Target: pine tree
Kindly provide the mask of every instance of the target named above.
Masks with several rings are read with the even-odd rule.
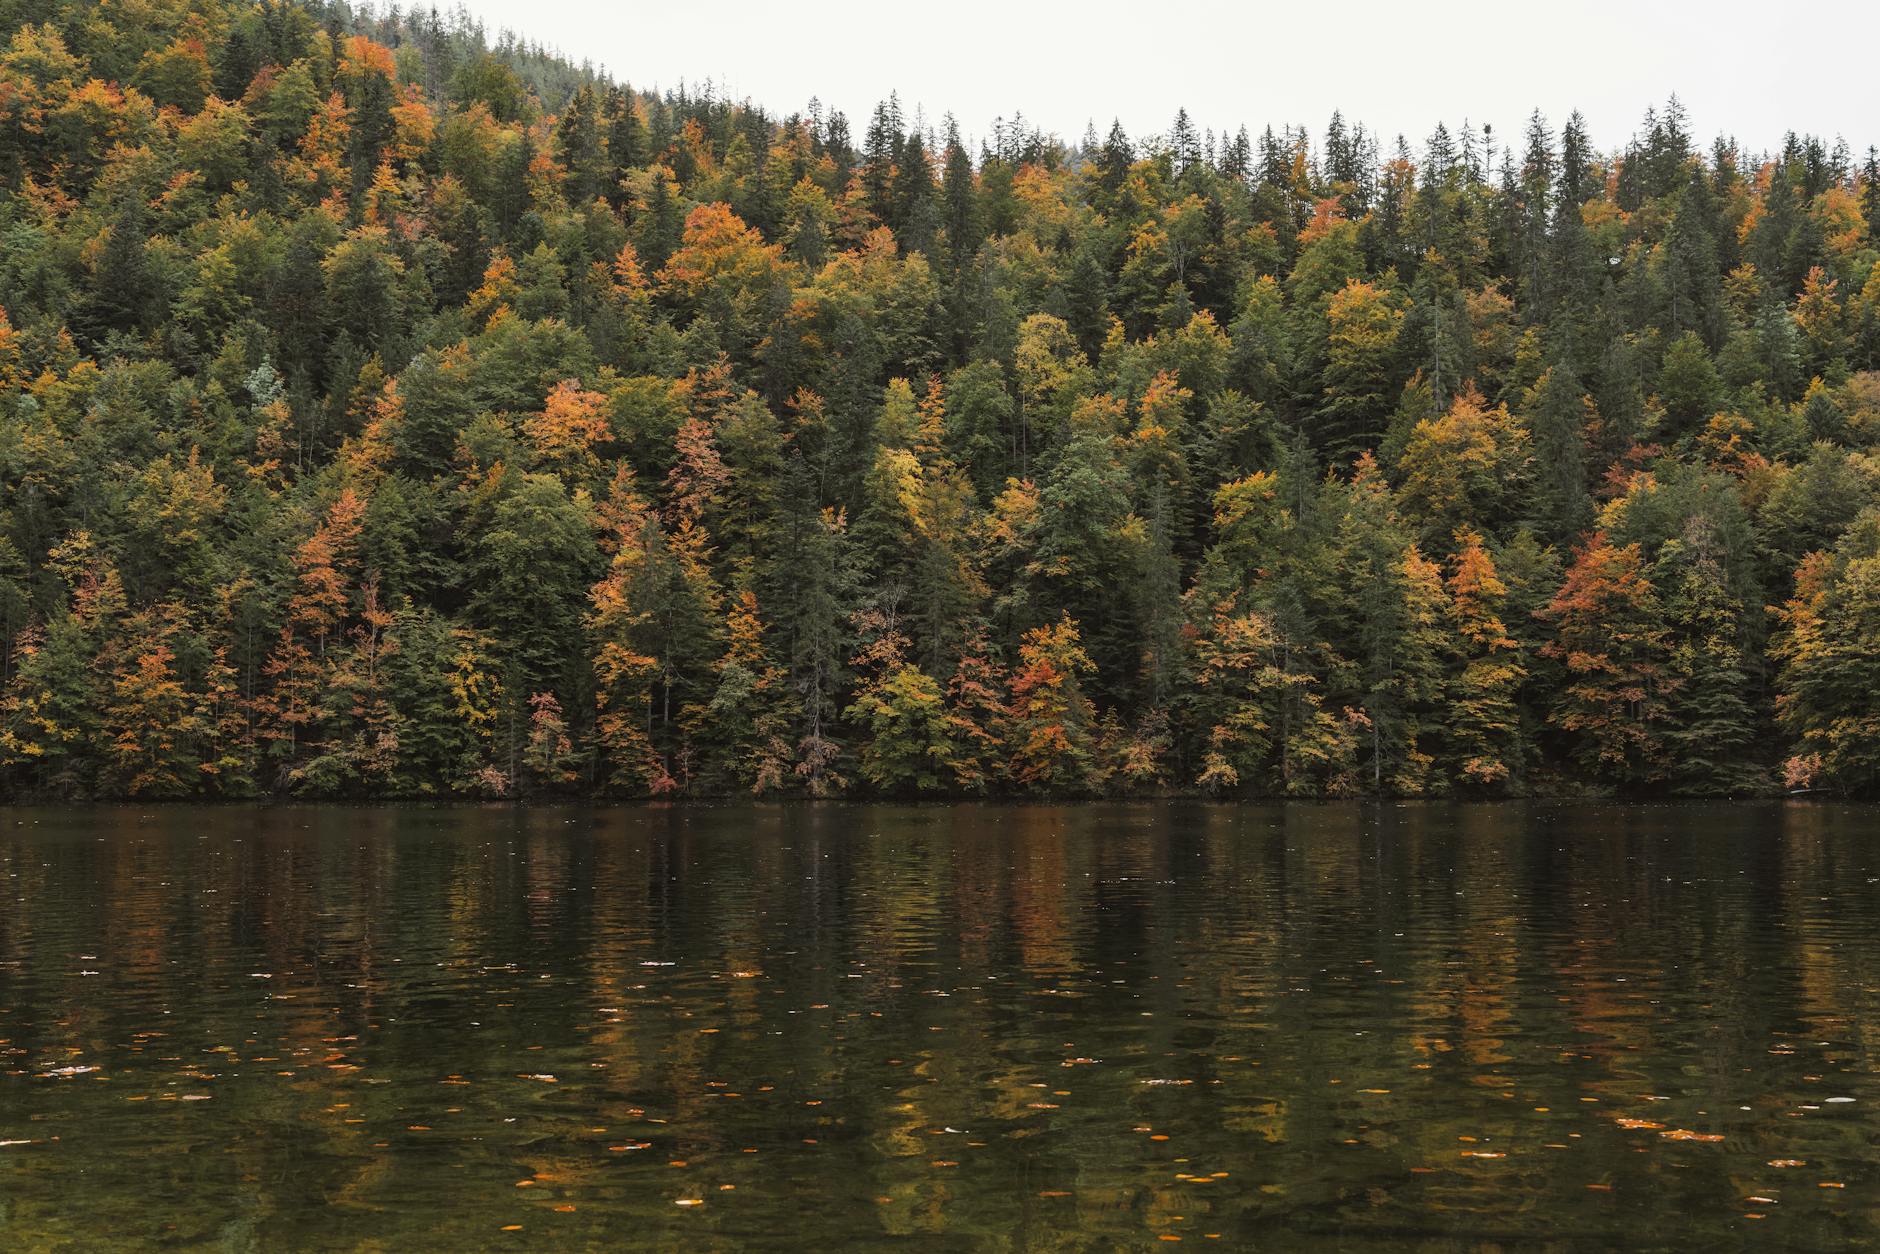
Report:
[[[1678,686],[1671,659],[1671,644],[1657,590],[1644,572],[1638,545],[1613,546],[1603,533],[1593,533],[1577,552],[1560,588],[1543,613],[1555,632],[1540,652],[1564,668],[1564,677],[1549,720],[1565,735],[1570,756],[1592,778],[1626,786],[1651,782],[1663,776],[1667,755],[1663,726],[1671,716],[1669,699]]]
[[[1502,620],[1508,606],[1507,590],[1479,533],[1463,529],[1455,535],[1456,547],[1447,581],[1449,623],[1455,655],[1445,687],[1447,703],[1441,720],[1443,755],[1464,788],[1514,791],[1520,786],[1528,756],[1519,706],[1519,691],[1527,675],[1520,644],[1508,632]]]
[[[1781,610],[1782,631],[1771,651],[1781,665],[1776,706],[1779,724],[1795,739],[1797,751],[1784,768],[1787,780],[1794,788],[1815,786],[1856,793],[1870,792],[1880,781],[1880,718],[1872,698],[1880,682],[1880,555],[1880,515],[1870,510],[1859,518],[1833,550],[1809,555],[1795,575],[1795,594]]]
[[[1675,681],[1665,739],[1668,747],[1668,780],[1673,791],[1688,795],[1728,795],[1761,792],[1767,779],[1757,768],[1757,726],[1748,701],[1749,686],[1742,662],[1741,606],[1728,589],[1730,584],[1701,515],[1683,539],[1662,545],[1655,566],[1655,582],[1667,589],[1665,611],[1672,633],[1671,673]]]
[[[1593,512],[1587,486],[1587,430],[1596,413],[1569,364],[1562,362],[1547,369],[1520,405],[1530,434],[1533,478],[1528,513],[1543,536],[1556,540],[1569,540],[1590,523]]]

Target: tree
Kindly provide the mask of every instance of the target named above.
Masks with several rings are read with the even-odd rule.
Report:
[[[1196,783],[1211,792],[1263,787],[1273,776],[1279,696],[1297,677],[1287,675],[1279,665],[1278,639],[1269,620],[1256,612],[1240,612],[1236,595],[1231,594],[1207,608],[1206,622],[1193,626],[1195,691],[1184,704],[1196,726],[1205,728],[1205,746]],[[1199,605],[1198,590],[1189,597]]]
[[[1780,612],[1782,631],[1771,650],[1780,664],[1776,710],[1779,723],[1795,740],[1798,752],[1786,763],[1785,776],[1792,787],[1821,787],[1849,793],[1870,793],[1880,781],[1880,717],[1871,698],[1880,680],[1880,514],[1870,511],[1860,517],[1833,550],[1811,554],[1796,573],[1795,592]]]
[[[1569,365],[1564,363],[1548,368],[1525,394],[1521,408],[1530,434],[1533,480],[1526,511],[1544,535],[1553,539],[1569,539],[1591,522],[1591,501],[1586,482],[1586,431],[1598,415]]]
[[[1562,584],[1543,614],[1555,630],[1541,652],[1565,670],[1549,721],[1565,735],[1570,756],[1592,778],[1623,786],[1656,781],[1664,772],[1667,748],[1663,734],[1677,680],[1671,664],[1671,645],[1657,591],[1643,569],[1638,545],[1612,546],[1603,532],[1594,532],[1576,553]]]
[[[1512,790],[1522,778],[1528,754],[1518,697],[1527,673],[1520,646],[1503,624],[1508,591],[1480,534],[1464,528],[1455,535],[1456,548],[1447,580],[1449,624],[1455,652],[1446,686],[1447,705],[1442,724],[1444,756],[1465,789]]]
[[[688,709],[687,718],[702,758],[700,775],[705,782],[726,778],[755,795],[780,791],[789,786],[796,745],[791,734],[793,719],[786,672],[770,660],[756,598],[747,588],[731,599],[726,615],[724,651],[715,668],[715,683],[706,702]]]
[[[643,578],[649,566],[649,548],[661,548],[657,526],[624,474],[615,481],[603,518],[613,551],[606,574],[589,591],[592,608],[585,624],[592,642],[596,708],[595,736],[607,785],[635,793],[663,794],[676,786],[668,763],[653,745],[654,691],[662,663],[640,647],[655,636],[652,610],[636,602],[641,595],[652,604]],[[669,676],[666,686],[669,695],[673,686]]]
[[[1669,752],[1668,779],[1674,792],[1698,796],[1737,795],[1764,790],[1767,774],[1758,770],[1757,723],[1749,703],[1749,682],[1743,666],[1741,605],[1733,595],[1708,519],[1695,516],[1682,539],[1662,545],[1655,566],[1655,582],[1666,589],[1665,608],[1672,635],[1671,674],[1675,683],[1665,738]]]
[[[1002,730],[1011,778],[1018,786],[1047,793],[1090,791],[1096,764],[1096,712],[1083,691],[1082,678],[1096,669],[1082,648],[1076,623],[1064,614],[1053,624],[1034,628],[1024,634],[1019,649],[1019,663],[1010,680],[1011,697]]]
[[[1473,386],[1462,389],[1444,416],[1417,422],[1399,460],[1401,506],[1406,513],[1425,520],[1425,537],[1444,536],[1458,528],[1499,528],[1517,509],[1516,503],[1525,498],[1532,469],[1529,434],[1524,424],[1501,405],[1490,409]]]
[[[68,797],[84,797],[91,786],[96,750],[104,741],[105,721],[100,717],[114,696],[102,679],[111,673],[122,642],[127,599],[118,571],[88,532],[78,530],[50,551],[48,563],[68,591],[69,602],[44,625],[26,629],[15,642],[12,680],[0,705],[0,766],[24,776],[30,786]]]
[[[859,758],[862,776],[878,789],[891,794],[930,793],[947,786],[958,774],[953,755],[953,737],[943,689],[937,681],[905,660],[906,639],[899,632],[892,613],[872,609],[857,616],[859,626],[868,640],[853,664],[865,674],[845,715],[869,732]]]
[[[494,637],[504,661],[504,686],[511,695],[508,734],[511,780],[518,778],[518,761],[528,734],[528,698],[543,691],[574,690],[573,664],[582,656],[582,606],[601,564],[591,503],[583,496],[571,495],[560,479],[540,474],[523,474],[492,503],[486,523],[477,530],[467,558],[471,605],[477,623]]]
[[[1347,463],[1382,440],[1388,408],[1390,378],[1403,314],[1392,307],[1384,291],[1368,283],[1353,279],[1331,297],[1326,314],[1328,324],[1322,397],[1313,422],[1314,442],[1328,460],[1338,464]]]
[[[945,694],[946,730],[951,744],[948,757],[952,786],[964,792],[984,792],[1003,777],[1004,765],[1000,735],[1008,702],[1004,677],[988,655],[984,633],[977,629],[964,640]]]
[[[1669,424],[1665,436],[1676,437],[1702,425],[1710,416],[1720,385],[1715,367],[1702,341],[1696,333],[1687,331],[1672,341],[1666,350],[1660,373],[1658,390]]]
[[[802,787],[814,796],[838,793],[845,783],[839,768],[843,751],[835,727],[849,654],[847,623],[857,597],[856,574],[850,550],[846,517],[838,510],[817,508],[800,462],[794,468],[788,499],[798,502],[785,521],[785,543],[777,571],[779,578],[775,617],[784,637],[791,685],[799,697],[794,769]]]

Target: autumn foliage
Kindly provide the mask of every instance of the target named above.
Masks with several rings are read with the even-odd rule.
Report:
[[[822,107],[786,117],[710,94],[645,92],[445,18],[316,6],[28,2],[0,60],[0,796],[1052,796],[1203,791],[1224,797],[1879,790],[1880,159],[1793,135],[1776,152],[1698,143],[1674,100],[1614,152],[1536,114],[1511,152],[1471,125],[1393,144],[1339,116],[1322,135],[1200,126],[1185,113],[1153,140],[1093,131],[1074,142],[1003,123],[978,147],[885,101],[861,127]]]

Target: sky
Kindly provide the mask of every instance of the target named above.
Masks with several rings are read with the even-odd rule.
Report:
[[[1045,4],[984,0],[899,5],[887,0],[820,0],[804,5],[715,0],[707,5],[566,0],[465,0],[493,34],[505,26],[645,89],[714,81],[727,94],[788,114],[815,97],[848,113],[858,138],[875,103],[897,89],[910,118],[918,105],[934,123],[951,110],[969,135],[986,136],[994,118],[1017,113],[1073,142],[1091,119],[1101,134],[1116,117],[1132,135],[1165,132],[1178,106],[1216,130],[1302,122],[1317,136],[1335,108],[1389,138],[1405,132],[1417,146],[1438,121],[1488,123],[1516,149],[1530,112],[1540,108],[1555,129],[1577,107],[1602,150],[1623,146],[1648,107],[1677,92],[1700,142],[1728,133],[1753,152],[1776,146],[1787,129],[1845,138],[1859,153],[1880,139],[1880,4],[1856,0],[1642,1],[1596,6],[1494,0],[1223,2],[1148,0]]]

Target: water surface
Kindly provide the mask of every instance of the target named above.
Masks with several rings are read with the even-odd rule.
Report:
[[[851,1248],[879,1242],[932,1250],[1133,1250],[1180,1242],[1246,1249],[1850,1248],[1880,1242],[1880,811],[1813,804],[1748,806],[1314,806],[62,809],[0,809],[0,1240],[9,1249]]]

